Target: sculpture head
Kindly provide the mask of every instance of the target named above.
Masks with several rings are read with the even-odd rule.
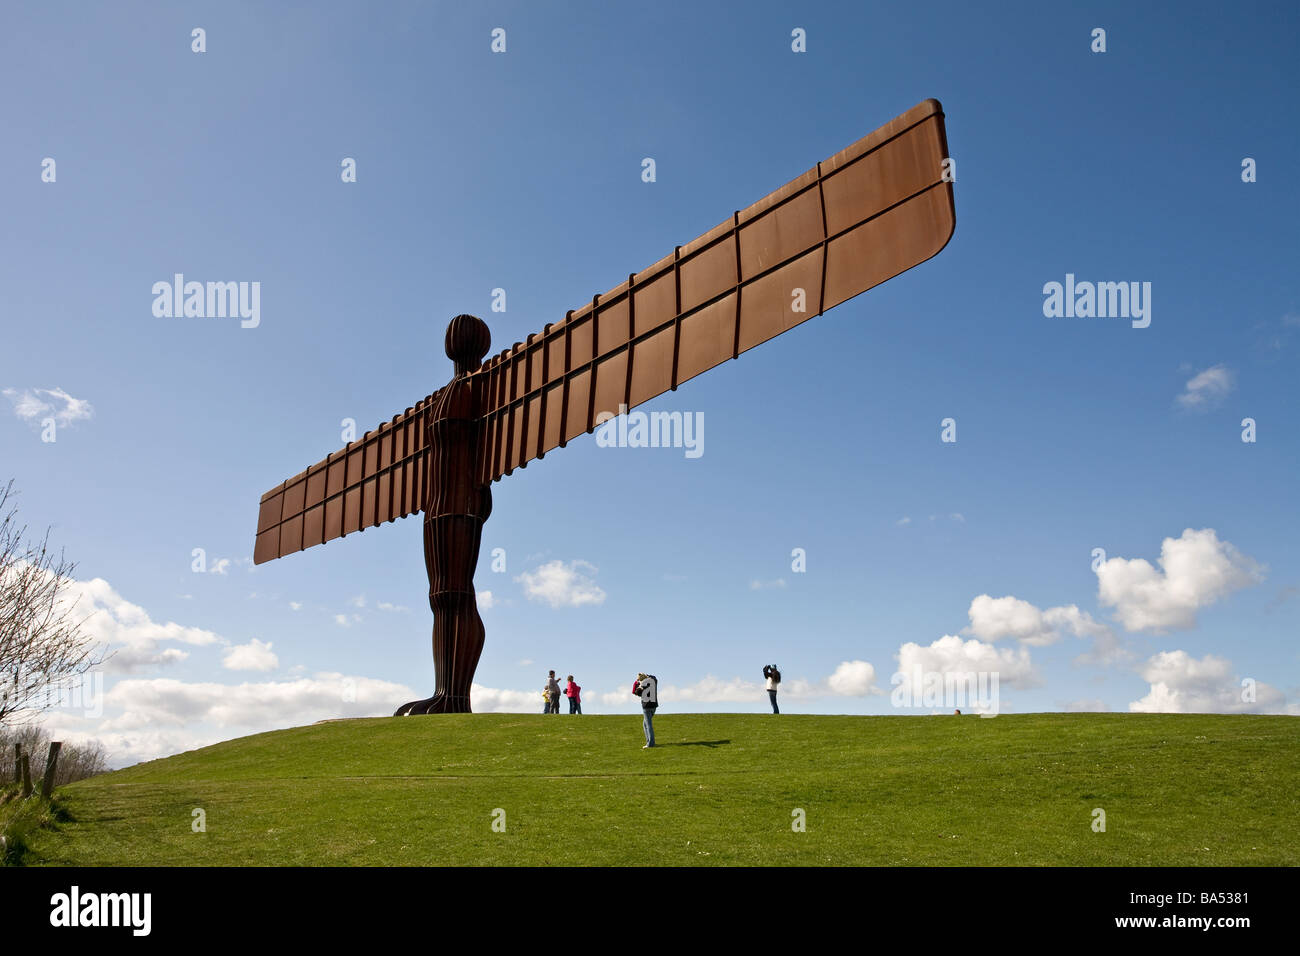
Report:
[[[455,375],[461,375],[471,373],[479,368],[490,347],[491,339],[489,328],[485,322],[477,317],[465,313],[454,317],[448,325],[445,340],[445,350],[447,355],[455,364]]]

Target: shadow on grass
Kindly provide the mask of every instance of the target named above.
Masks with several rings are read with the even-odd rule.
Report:
[[[676,742],[657,744],[660,747],[683,746],[704,746],[712,748],[732,743],[730,738],[725,740],[703,741]]]

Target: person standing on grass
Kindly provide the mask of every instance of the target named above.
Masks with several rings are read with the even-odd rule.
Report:
[[[643,712],[643,726],[646,742],[642,749],[647,749],[655,746],[655,739],[653,727],[653,717],[658,705],[657,696],[657,678],[653,675],[639,673],[632,689],[632,693],[640,698]]]
[[[774,714],[780,714],[777,702],[777,698],[778,686],[781,680],[781,675],[779,669],[774,665],[765,665],[762,672],[766,682],[766,688],[769,695],[772,708]]]
[[[580,686],[575,683],[573,675],[569,674],[567,678],[567,683],[564,693],[569,699],[569,714],[574,714],[581,715],[580,696]]]
[[[549,704],[549,713],[556,714],[560,713],[559,707],[560,687],[556,677],[555,671],[551,670],[549,673],[547,689]]]

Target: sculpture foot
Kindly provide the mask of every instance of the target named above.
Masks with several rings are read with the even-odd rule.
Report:
[[[435,694],[433,697],[404,704],[395,711],[394,716],[409,716],[423,714],[454,713],[471,713],[468,699],[452,698],[445,694]]]
[[[430,710],[438,699],[439,695],[430,698],[408,702],[402,705],[395,711],[394,716],[408,716],[433,712],[438,712]]]

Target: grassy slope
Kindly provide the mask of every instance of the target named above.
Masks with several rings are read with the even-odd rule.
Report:
[[[31,863],[328,865],[531,864],[1291,864],[1300,863],[1300,719],[1284,717],[1098,714],[973,717],[839,717],[784,715],[664,715],[655,721],[661,747],[642,752],[638,716],[479,715],[335,722],[246,737],[74,784],[60,791],[69,820],[31,837]],[[807,833],[791,832],[792,809],[807,811]],[[191,832],[191,810],[206,810],[207,833]],[[506,833],[491,831],[493,808],[506,809]],[[1090,829],[1095,806],[1106,810],[1107,833]]]

